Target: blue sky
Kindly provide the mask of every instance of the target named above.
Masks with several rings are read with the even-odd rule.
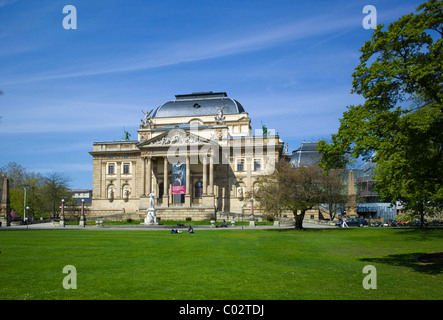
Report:
[[[31,171],[43,173],[62,172],[71,178],[70,188],[92,188],[92,158],[89,154],[95,141],[122,139],[124,127],[135,139],[143,110],[156,107],[180,94],[205,91],[224,92],[241,102],[251,119],[253,129],[261,128],[261,122],[278,132],[281,138],[289,144],[289,151],[297,149],[303,141],[315,141],[327,138],[337,130],[340,118],[348,105],[362,103],[361,97],[350,94],[353,70],[358,64],[359,50],[373,31],[362,28],[363,6],[370,4],[376,7],[378,24],[388,24],[413,11],[422,1],[393,0],[389,1],[328,1],[262,0],[244,1],[236,0],[188,1],[112,0],[101,1],[67,0],[0,0],[0,88],[4,93],[0,99],[0,167],[13,160]],[[74,5],[77,11],[77,29],[65,30],[62,24],[65,15],[62,11],[65,5]]]

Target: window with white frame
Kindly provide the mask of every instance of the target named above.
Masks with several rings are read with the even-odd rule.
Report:
[[[124,171],[121,173],[126,174],[130,174],[131,172],[130,167],[130,163],[123,163],[122,171]]]
[[[235,171],[243,171],[245,170],[244,165],[244,161],[243,159],[239,159],[238,161],[237,159],[237,168],[236,168],[237,170]]]
[[[112,175],[114,175],[116,172],[115,167],[115,163],[107,163],[107,174]]]
[[[254,159],[254,171],[260,171],[261,169],[261,159]]]

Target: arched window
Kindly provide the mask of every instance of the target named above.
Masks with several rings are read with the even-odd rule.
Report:
[[[201,181],[197,181],[199,182],[196,182],[195,187],[195,198],[201,198],[203,193],[203,185]]]

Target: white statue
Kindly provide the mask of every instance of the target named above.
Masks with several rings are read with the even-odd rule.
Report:
[[[142,126],[143,127],[147,127],[151,125],[152,124],[152,120],[151,116],[150,116],[153,111],[153,108],[152,110],[148,112],[147,108],[144,112],[142,109],[142,111],[145,115],[144,119],[141,120]]]
[[[128,199],[129,195],[129,190],[125,188],[123,192],[123,195],[124,199]]]
[[[217,116],[215,118],[216,123],[219,124],[223,124],[225,119],[225,116],[223,115],[223,111],[226,106],[222,106],[221,108],[217,107],[216,107],[218,111]]]
[[[111,199],[114,197],[114,192],[112,188],[109,188],[108,193],[108,198]]]
[[[154,208],[155,202],[155,196],[154,192],[151,192],[149,195],[150,198],[149,203],[149,208]]]
[[[238,187],[237,190],[237,197],[242,198],[243,196],[243,191],[242,187]]]

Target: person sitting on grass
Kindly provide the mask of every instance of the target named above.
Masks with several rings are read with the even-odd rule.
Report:
[[[182,232],[177,229],[175,230],[176,229],[171,229],[171,233],[170,231],[171,234],[177,233],[181,233]]]
[[[189,226],[188,229],[187,233],[194,233],[193,230],[192,226]]]

